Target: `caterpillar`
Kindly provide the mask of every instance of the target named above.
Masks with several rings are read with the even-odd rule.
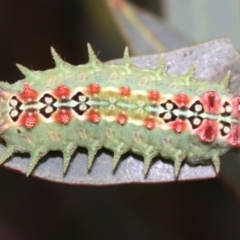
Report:
[[[113,170],[116,169],[121,155],[130,151],[142,156],[144,160],[144,174],[147,175],[153,158],[160,155],[164,158],[173,160],[175,177],[178,176],[183,161],[192,164],[206,163],[211,159],[217,173],[221,167],[219,157],[231,149],[240,147],[240,96],[231,94],[228,88],[230,77],[229,71],[220,83],[207,82],[194,79],[194,63],[190,66],[188,72],[183,75],[169,75],[164,68],[164,59],[160,58],[158,67],[154,69],[140,69],[131,63],[127,47],[124,52],[124,62],[120,65],[105,65],[97,57],[89,43],[88,46],[89,62],[83,65],[74,66],[62,60],[52,47],[51,51],[56,67],[45,71],[33,71],[19,64],[16,65],[25,77],[13,84],[0,81],[0,136],[6,143],[6,149],[0,159],[1,165],[16,152],[29,152],[31,157],[27,173],[27,177],[31,174],[40,159],[52,150],[63,152],[63,173],[65,174],[69,166],[71,157],[79,145],[88,149],[88,169],[91,169],[97,151],[103,147],[113,151]]]

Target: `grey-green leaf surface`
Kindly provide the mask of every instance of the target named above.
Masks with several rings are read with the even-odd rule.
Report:
[[[154,161],[146,178],[143,173],[143,163],[142,158],[130,153],[122,157],[122,159],[116,171],[112,173],[112,153],[105,150],[100,151],[96,158],[91,171],[87,172],[87,153],[85,149],[79,148],[72,160],[68,171],[64,177],[62,173],[62,160],[61,155],[50,152],[38,165],[32,175],[43,179],[58,182],[72,184],[82,184],[101,185],[131,183],[155,183],[186,180],[210,178],[216,177],[215,171],[212,165],[204,166],[191,166],[184,164],[177,179],[175,179],[172,162],[162,161],[160,157]],[[196,67],[195,78],[207,81],[220,81],[229,69],[232,74],[232,79],[230,87],[233,92],[238,92],[235,90],[239,87],[240,81],[239,54],[232,46],[230,42],[227,38],[223,38],[194,46],[170,52],[164,54],[165,66],[169,74],[182,74],[186,72],[190,64],[194,62]],[[16,155],[3,165],[11,169],[26,173],[29,162],[29,155]],[[131,59],[132,63],[141,68],[155,68],[161,55],[156,54],[147,56],[135,57]],[[119,64],[122,59],[109,62]],[[4,147],[1,145],[0,154],[2,154]],[[231,160],[234,161],[234,156]]]

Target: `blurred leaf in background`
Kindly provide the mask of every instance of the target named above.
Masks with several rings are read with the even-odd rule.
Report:
[[[196,0],[192,1],[186,0],[161,0],[158,2],[164,6],[164,11],[165,19],[175,30],[179,32],[193,44],[195,44],[224,36],[228,36],[236,49],[240,50],[240,0]]]

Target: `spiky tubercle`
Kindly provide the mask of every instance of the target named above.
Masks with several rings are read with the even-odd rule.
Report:
[[[0,163],[4,162],[15,152],[30,152],[31,158],[27,175],[31,174],[40,158],[45,155],[51,150],[61,150],[64,160],[63,171],[66,172],[70,162],[71,156],[78,146],[87,147],[89,157],[88,168],[91,168],[96,153],[100,148],[105,147],[113,151],[113,169],[115,169],[122,154],[130,150],[144,157],[144,174],[146,175],[150,167],[152,158],[160,154],[164,157],[174,161],[175,175],[178,175],[182,162],[186,161],[193,164],[203,163],[211,159],[217,171],[219,171],[219,157],[231,148],[240,146],[239,108],[240,104],[239,98],[228,94],[229,72],[220,84],[198,81],[194,80],[194,64],[191,65],[188,72],[181,76],[169,76],[164,70],[164,62],[162,58],[158,67],[154,70],[136,68],[130,61],[127,47],[124,53],[124,63],[120,65],[105,65],[98,60],[90,45],[88,43],[89,61],[86,65],[73,66],[63,61],[52,47],[51,51],[57,67],[43,72],[32,71],[18,64],[18,68],[27,77],[12,85],[1,82],[1,110],[0,114],[1,124],[1,136],[6,142],[7,147],[5,153],[1,156]]]

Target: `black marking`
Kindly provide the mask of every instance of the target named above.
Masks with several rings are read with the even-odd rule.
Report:
[[[177,119],[177,116],[171,112],[166,112],[159,114],[159,117],[166,123],[171,122]],[[168,117],[169,115],[170,113],[170,118]]]
[[[229,108],[231,109],[232,108],[230,104],[228,102],[224,102],[224,104],[222,106],[224,110],[224,112],[221,112],[221,116],[222,116],[226,117],[231,115],[232,114],[232,110],[230,111],[226,110]]]
[[[229,134],[230,133],[231,125],[230,123],[224,121],[220,121],[220,123],[222,126],[220,129],[221,136],[223,136],[223,137]]]
[[[43,103],[44,104],[49,105],[53,105],[56,101],[56,99],[51,95],[47,93],[44,95],[43,96],[39,101]],[[50,101],[51,99],[51,103],[47,103],[47,97]]]
[[[192,129],[196,129],[197,128],[202,124],[203,118],[199,116],[192,116],[188,118],[189,121],[192,127]]]
[[[39,111],[41,115],[42,115],[46,118],[48,118],[55,112],[57,108],[55,106],[51,105],[49,105],[45,106],[45,107],[40,109],[40,111]],[[52,111],[48,111],[49,108],[52,108]]]
[[[202,103],[198,100],[194,103],[193,103],[189,109],[190,110],[195,113],[196,113],[200,114],[204,112],[204,107]],[[197,106],[201,106],[199,110],[195,108],[199,107]]]
[[[81,92],[77,92],[72,98],[71,100],[73,100],[80,103],[85,103],[90,99]],[[80,99],[82,98],[86,98],[82,101]]]
[[[10,112],[9,113],[10,117],[12,120],[12,121],[16,122],[19,118],[22,112],[23,112],[20,108],[23,103],[15,96],[14,96],[10,99],[9,104],[9,106],[12,108]],[[15,103],[17,104],[12,104],[13,101],[17,102]]]
[[[81,103],[79,104],[74,107],[73,108],[73,109],[77,114],[81,116],[82,115],[91,107],[87,104]],[[83,107],[84,106],[86,107]],[[81,109],[82,108],[84,109]]]
[[[11,119],[12,119],[12,121],[16,122],[19,118],[22,112],[22,110],[18,109],[12,109],[9,114]],[[18,114],[14,114],[14,112],[16,113]]]
[[[16,109],[21,108],[19,107],[23,104],[22,103],[16,96],[14,96],[10,99],[9,104],[9,106]],[[16,101],[17,103],[15,106],[14,104],[13,106],[12,101]]]
[[[178,109],[178,107],[173,101],[169,100],[168,100],[164,103],[160,104],[160,106],[162,106],[165,110],[170,111],[172,111]],[[168,105],[171,104],[172,104],[172,109],[168,109]]]
[[[49,118],[56,110],[57,109],[54,105],[54,104],[56,101],[56,99],[48,93],[44,95],[39,101],[47,106],[44,107],[39,110],[40,114],[44,116],[45,118]],[[49,111],[49,109],[52,109],[52,111]],[[50,103],[48,102],[49,100],[50,102]]]

